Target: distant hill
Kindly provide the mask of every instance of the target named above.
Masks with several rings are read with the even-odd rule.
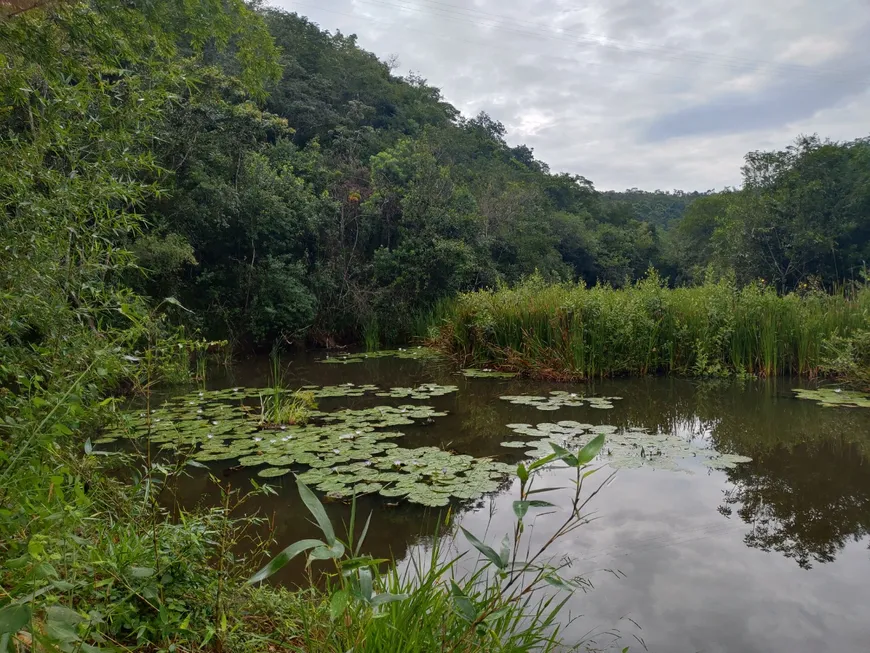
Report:
[[[688,205],[698,198],[708,195],[710,191],[705,192],[676,190],[672,191],[647,191],[634,188],[623,191],[601,191],[601,199],[603,203],[617,205],[631,212],[631,217],[637,220],[647,222],[666,229],[674,222],[683,216]]]

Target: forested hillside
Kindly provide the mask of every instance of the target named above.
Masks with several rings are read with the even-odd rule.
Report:
[[[743,190],[720,193],[624,191],[599,193],[585,176],[551,171],[526,145],[511,146],[503,124],[485,114],[464,117],[422,78],[394,76],[388,64],[358,47],[354,37],[331,33],[294,14],[263,7],[250,19],[211,26],[174,9],[161,16],[145,12],[165,33],[155,48],[131,35],[110,43],[118,19],[108,6],[75,2],[67,14],[100,32],[76,41],[77,59],[47,49],[34,53],[27,35],[42,29],[42,16],[61,9],[33,10],[3,22],[6,61],[30,61],[4,72],[4,156],[22,157],[23,173],[6,168],[3,188],[6,242],[15,243],[42,222],[28,220],[32,214],[54,216],[51,227],[37,229],[35,238],[51,240],[31,260],[48,260],[36,277],[68,287],[64,300],[81,312],[88,304],[75,287],[75,254],[83,227],[94,229],[107,252],[99,264],[101,292],[129,289],[156,301],[175,296],[188,311],[183,320],[208,336],[257,347],[280,341],[346,342],[403,340],[414,330],[414,318],[459,291],[510,284],[536,272],[546,280],[625,285],[655,268],[672,284],[696,282],[706,275],[736,274],[740,283],[763,277],[785,291],[809,282],[828,287],[859,277],[868,253],[870,190],[867,139],[838,145],[806,137],[784,152],[748,154]],[[53,79],[40,79],[40,61],[60,75],[80,75],[83,81],[56,93],[66,104],[48,104],[36,118],[32,107],[53,93]],[[73,125],[59,106],[86,102],[89,122]],[[103,204],[118,217],[104,224],[89,217]],[[103,66],[102,78],[88,78],[88,67]],[[13,244],[13,257],[30,256]],[[77,138],[89,141],[86,149],[76,149]],[[90,276],[84,292],[97,292]]]
[[[548,279],[623,282],[643,274],[661,255],[657,230],[616,205],[604,202],[584,177],[552,173],[526,146],[509,147],[503,125],[485,114],[465,118],[423,79],[394,77],[387,65],[357,46],[354,38],[326,32],[297,15],[267,9],[262,13],[281,53],[282,76],[263,105],[256,106],[226,78],[232,67],[219,59],[203,96],[174,106],[161,133],[160,161],[173,173],[173,190],[148,206],[150,235],[134,244],[140,260],[151,272],[146,291],[156,297],[173,294],[198,315],[209,334],[266,344],[278,336],[358,338],[364,330],[390,340],[406,336],[410,317],[456,291],[515,281],[537,270]]]

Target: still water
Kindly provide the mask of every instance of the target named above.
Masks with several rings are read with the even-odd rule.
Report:
[[[574,386],[518,380],[466,379],[441,363],[383,358],[350,365],[321,365],[322,352],[296,356],[286,369],[289,385],[375,384],[385,388],[434,383],[459,385],[459,392],[419,402],[449,413],[430,424],[402,428],[408,446],[440,446],[458,452],[515,463],[523,454],[499,445],[516,437],[504,425],[568,420],[677,434],[698,444],[754,459],[727,471],[710,470],[691,460],[680,461],[685,470],[623,469],[591,505],[597,519],[556,544],[553,554],[571,556],[571,573],[585,575],[596,587],[574,595],[567,605],[574,620],[565,631],[567,642],[594,641],[605,647],[618,631],[621,647],[671,653],[867,652],[870,642],[870,409],[829,409],[792,397],[792,382],[784,380],[744,383],[656,378],[621,380]],[[446,532],[445,509],[430,509],[368,496],[359,505],[362,514],[374,512],[366,546],[371,555],[402,560],[429,547],[435,534]],[[516,488],[508,484],[500,493],[451,506],[449,529],[459,524],[492,542],[513,529]],[[276,537],[281,546],[317,535],[298,499],[291,477],[273,480],[279,494],[248,507],[275,518]],[[587,406],[546,412],[500,400],[500,395],[543,394],[554,389],[622,398],[608,411]],[[258,360],[238,366],[228,378],[213,381],[214,387],[268,385],[268,361]],[[322,399],[321,410],[403,404],[409,400],[364,397]],[[215,498],[204,474],[192,477],[182,491],[190,503]],[[217,468],[239,488],[256,472],[226,464]],[[533,538],[546,538],[562,517],[551,514],[536,521]],[[336,524],[349,519],[349,507],[338,501],[327,506]],[[287,567],[280,581],[292,585],[300,569]],[[461,537],[450,546],[463,550],[466,545]],[[547,497],[558,505],[559,495]]]

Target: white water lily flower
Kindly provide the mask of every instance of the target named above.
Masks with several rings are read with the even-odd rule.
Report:
[[[358,435],[362,433],[362,431],[360,430],[358,430],[354,432]]]
[[[282,425],[281,427],[280,425],[280,429],[283,431],[287,429],[287,427]]]
[[[576,393],[572,393],[571,392],[570,397],[575,398],[578,396]]]
[[[197,412],[197,414],[202,414],[203,412],[203,410],[202,409],[198,409]]]
[[[271,438],[270,443],[276,443],[276,440],[274,439],[272,439]]]
[[[214,437],[213,434],[208,434],[207,437],[208,439],[212,439]]]
[[[393,466],[400,466],[402,465],[402,461],[400,460],[395,460],[393,464],[395,465]]]
[[[254,442],[258,442],[262,441],[262,438],[256,437],[254,437],[253,440]]]
[[[216,421],[212,421],[212,425],[213,425],[217,426],[218,424],[218,422]]]
[[[339,449],[333,449],[333,453],[335,454],[339,454],[341,453]]]
[[[202,397],[204,396],[204,393],[203,392],[199,392],[199,396]]]

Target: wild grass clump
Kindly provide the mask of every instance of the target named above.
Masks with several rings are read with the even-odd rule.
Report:
[[[264,426],[293,425],[303,425],[307,423],[312,413],[317,407],[314,393],[305,390],[289,391],[285,382],[279,356],[274,351],[270,361],[271,371],[271,383],[267,392],[260,395],[261,410],[260,415],[260,424]]]
[[[468,366],[491,365],[509,366],[539,377],[570,379],[667,373],[695,376],[755,375],[771,376],[784,374],[814,376],[822,372],[826,358],[825,343],[836,337],[847,338],[866,325],[870,314],[870,288],[864,287],[832,294],[808,288],[783,296],[761,282],[738,288],[733,281],[708,282],[700,286],[668,289],[654,271],[646,278],[621,290],[605,285],[548,284],[536,276],[515,287],[462,294],[439,314],[434,342]]]

